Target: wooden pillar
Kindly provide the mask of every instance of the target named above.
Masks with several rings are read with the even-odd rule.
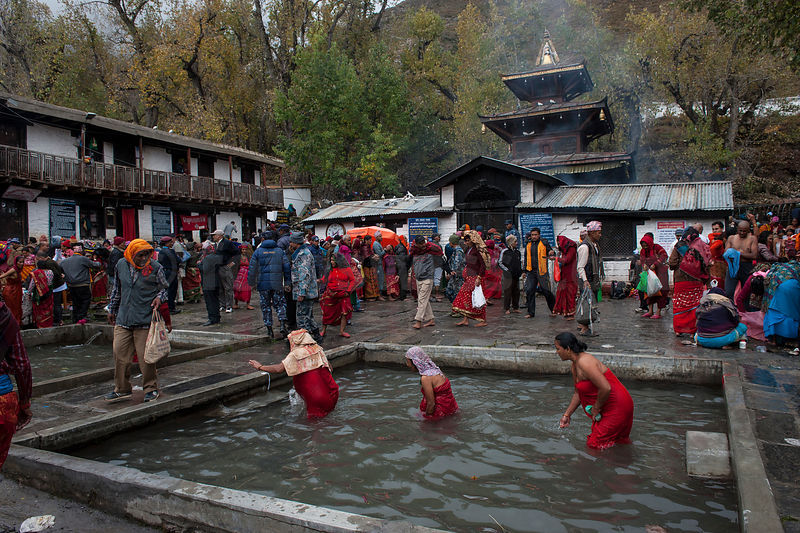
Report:
[[[233,201],[235,200],[234,195],[233,176],[233,172],[232,157],[230,154],[228,157],[229,169],[230,191],[230,200]]]
[[[142,137],[139,137],[139,166],[140,188],[140,192],[144,192],[144,179],[143,156],[143,142]]]
[[[85,164],[86,150],[85,146],[86,144],[86,125],[85,123],[81,125],[81,146],[80,163],[79,174],[81,186],[85,183],[85,172],[84,168]]]

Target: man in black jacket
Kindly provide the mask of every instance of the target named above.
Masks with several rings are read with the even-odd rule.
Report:
[[[499,258],[499,266],[503,272],[502,286],[503,296],[503,303],[505,314],[516,313],[520,313],[519,306],[519,300],[520,294],[519,281],[522,271],[522,266],[521,253],[517,246],[518,242],[517,237],[510,233],[506,238],[506,242],[507,248],[503,249]]]
[[[222,230],[217,230],[212,234],[212,238],[216,244],[216,253],[222,256],[223,263],[219,268],[219,277],[221,297],[221,303],[224,308],[226,313],[231,313],[234,299],[233,290],[233,282],[238,270],[238,266],[241,255],[239,248],[229,239],[225,237]]]
[[[180,261],[175,252],[172,248],[174,241],[171,236],[165,236],[160,239],[161,247],[158,251],[158,262],[163,266],[169,286],[167,291],[169,311],[171,315],[177,314],[182,310],[176,309],[176,300],[179,280],[178,277],[178,270]]]

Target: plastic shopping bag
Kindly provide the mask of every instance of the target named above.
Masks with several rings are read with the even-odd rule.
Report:
[[[592,301],[593,297],[593,290],[584,287],[577,302],[576,307],[575,319],[578,324],[591,327],[592,323],[598,319],[598,312]]]
[[[472,293],[472,306],[475,308],[483,308],[486,304],[486,299],[482,290],[482,286],[476,286]]]
[[[639,279],[639,281],[636,287],[636,290],[642,293],[646,293],[647,291],[647,273],[648,272],[644,271],[640,274]]]
[[[170,353],[170,344],[167,329],[162,315],[155,309],[152,315],[151,323],[146,342],[144,357],[144,363],[153,364],[165,357]]]
[[[647,279],[647,288],[646,292],[648,296],[654,296],[658,294],[662,289],[662,285],[656,273],[652,270],[648,270]]]

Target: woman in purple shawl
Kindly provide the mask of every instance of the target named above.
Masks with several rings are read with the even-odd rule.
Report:
[[[423,398],[420,404],[420,408],[425,418],[433,419],[445,417],[457,413],[458,405],[453,395],[450,382],[428,355],[419,347],[414,346],[407,351],[405,357],[406,364],[409,368],[417,370],[420,375],[421,387]]]

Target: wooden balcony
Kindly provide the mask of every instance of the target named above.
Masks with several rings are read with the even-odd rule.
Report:
[[[7,146],[0,145],[0,178],[21,184],[45,189],[62,190],[128,197],[142,197],[155,200],[198,202],[205,204],[234,207],[245,207],[261,209],[283,209],[283,190],[204,177],[94,162],[82,164],[79,159],[58,156]]]

